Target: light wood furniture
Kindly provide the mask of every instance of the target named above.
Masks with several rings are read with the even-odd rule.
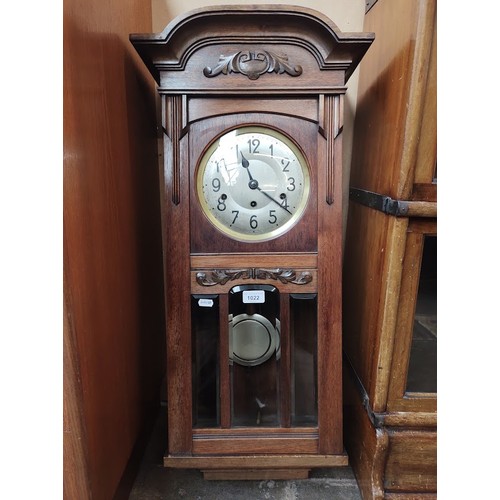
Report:
[[[304,478],[310,468],[347,464],[342,437],[341,276],[342,231],[342,137],[343,103],[347,80],[374,39],[372,33],[342,34],[331,20],[307,8],[280,6],[207,7],[181,15],[158,34],[131,35],[132,43],[155,78],[161,99],[162,161],[160,166],[167,328],[168,446],[164,461],[166,467],[188,467],[204,469],[206,478]],[[303,214],[283,234],[260,238],[257,225],[277,223],[294,214],[293,191],[303,189],[308,176],[309,193]],[[246,352],[246,341],[266,330],[273,343],[272,356],[259,362]],[[274,156],[278,135],[286,139],[304,160],[300,168],[294,163],[295,174],[287,176],[290,153],[281,148],[280,158]],[[265,135],[248,135],[248,141],[237,139],[249,125],[266,131]],[[263,302],[249,303],[247,291],[262,292]],[[225,222],[224,230],[212,219]],[[269,169],[275,171],[275,184]]]
[[[365,499],[400,498],[434,498],[436,494],[436,428],[437,424],[435,299],[436,225],[437,210],[436,149],[436,2],[432,0],[377,0],[366,13],[364,30],[376,32],[376,40],[361,65],[350,184],[351,188],[344,263],[344,327],[345,441],[350,460]]]

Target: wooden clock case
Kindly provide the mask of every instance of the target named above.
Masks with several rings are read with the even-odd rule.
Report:
[[[166,317],[168,424],[168,449],[163,463],[168,467],[203,469],[206,478],[271,478],[306,477],[310,468],[348,464],[342,437],[341,273],[342,261],[342,150],[343,106],[347,80],[374,39],[373,33],[342,33],[330,19],[307,8],[280,6],[227,6],[198,9],[175,19],[159,34],[134,34],[129,38],[157,82],[161,101],[161,148],[160,163]],[[208,222],[197,201],[195,181],[199,160],[215,138],[232,129],[243,125],[258,125],[278,130],[294,142],[308,161],[311,187],[308,204],[302,218],[285,234],[266,242],[241,242],[224,235]],[[273,294],[280,326],[280,358],[272,360],[277,387],[275,424],[237,425],[235,420],[234,367],[228,362],[229,338],[228,320],[238,287],[256,287]],[[312,329],[314,368],[312,378],[316,415],[313,424],[296,423],[293,393],[296,376],[291,331],[298,331],[304,322],[292,305],[303,297],[312,300],[313,319],[304,328]],[[212,374],[216,411],[213,424],[205,427],[198,422],[196,394],[200,348],[195,330],[212,322],[217,331],[212,346],[216,375]],[[196,304],[204,296],[215,308],[201,311],[208,320],[197,317]]]

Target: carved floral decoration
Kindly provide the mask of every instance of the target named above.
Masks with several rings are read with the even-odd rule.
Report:
[[[248,269],[226,270],[220,269],[216,269],[209,271],[201,271],[196,274],[196,280],[199,285],[206,286],[223,285],[230,281],[239,279],[278,280],[285,284],[290,283],[298,285],[303,285],[311,282],[313,278],[311,273],[306,271],[298,273],[292,269],[270,269],[250,268]]]
[[[300,65],[293,66],[289,64],[287,55],[279,55],[269,51],[263,50],[254,50],[252,51],[239,51],[234,54],[227,56],[221,55],[216,68],[205,67],[203,72],[206,77],[214,77],[220,74],[240,73],[246,76],[251,80],[256,80],[264,73],[273,73],[281,74],[286,73],[293,77],[301,75],[303,70]]]

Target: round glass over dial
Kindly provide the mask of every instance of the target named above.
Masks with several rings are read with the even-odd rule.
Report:
[[[197,192],[203,211],[211,223],[218,229],[233,239],[252,242],[263,241],[278,237],[286,232],[300,219],[306,207],[310,188],[309,172],[305,158],[294,143],[284,135],[270,128],[253,126],[255,127],[241,127],[225,134],[213,142],[201,159],[197,173]]]

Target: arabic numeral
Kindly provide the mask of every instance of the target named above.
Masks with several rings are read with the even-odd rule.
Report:
[[[225,201],[227,198],[227,197],[224,193],[218,200],[217,209],[220,211],[225,211],[226,209],[226,205]]]
[[[249,148],[249,153],[252,154],[259,154],[258,148],[260,145],[260,140],[255,138],[254,139],[250,139],[247,141]]]
[[[289,172],[288,165],[289,167],[290,162],[291,161],[285,158],[283,159],[281,159],[282,171],[283,172]]]
[[[257,217],[256,215],[252,215],[250,218],[250,223],[249,221],[250,226],[252,229],[256,229],[258,226],[258,222]]]
[[[275,224],[277,221],[276,210],[273,210],[273,209],[269,211],[269,223],[271,224]]]
[[[220,169],[223,167],[225,167],[225,160],[223,159],[221,160],[219,160],[215,161],[216,165],[217,174],[218,173],[220,173]]]
[[[295,184],[295,179],[293,177],[289,177],[288,180],[289,184],[290,183],[287,187],[287,190],[290,191],[294,191],[296,187]]]
[[[220,190],[221,186],[221,184],[220,180],[221,179],[216,178],[212,179],[212,187],[214,192],[218,192]]]
[[[239,211],[238,210],[234,210],[233,209],[232,214],[234,214],[234,218],[232,222],[233,225],[237,219],[239,215]]]

